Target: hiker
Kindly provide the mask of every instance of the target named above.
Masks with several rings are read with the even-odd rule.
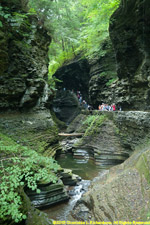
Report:
[[[81,106],[82,103],[82,95],[80,95],[79,102]]]
[[[88,109],[91,115],[92,115],[92,113],[93,107],[89,105],[88,104]]]
[[[101,110],[101,105],[99,105],[98,108],[98,110],[102,111]]]
[[[122,109],[120,105],[118,107],[118,111],[122,111]]]
[[[116,111],[116,107],[114,102],[112,105],[113,111]]]

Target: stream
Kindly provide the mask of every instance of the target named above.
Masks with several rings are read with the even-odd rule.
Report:
[[[44,212],[48,214],[49,218],[59,221],[67,221],[70,215],[70,213],[78,200],[79,200],[84,192],[88,190],[88,186],[90,185],[90,181],[101,173],[105,169],[101,169],[98,165],[97,166],[93,158],[90,154],[88,150],[80,149],[79,149],[74,153],[61,154],[56,157],[56,159],[60,166],[63,168],[72,169],[73,173],[78,175],[83,179],[75,186],[71,186],[73,187],[67,186],[67,190],[70,196],[71,197],[69,201],[64,203],[60,203],[57,205],[51,206],[50,208],[42,210]]]

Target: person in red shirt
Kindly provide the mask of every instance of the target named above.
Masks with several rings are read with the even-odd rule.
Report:
[[[112,105],[113,111],[117,110],[116,109],[116,107],[114,103]]]

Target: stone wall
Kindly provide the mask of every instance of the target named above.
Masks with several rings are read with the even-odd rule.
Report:
[[[150,108],[150,93],[149,89],[150,71],[150,46],[149,42],[150,34],[150,4],[148,0],[143,1],[137,0],[122,0],[119,9],[112,15],[110,23],[110,36],[115,50],[117,65],[117,72],[119,80],[117,84],[114,87],[113,93],[114,97],[116,103],[121,103],[123,107],[127,109],[146,110]]]
[[[83,137],[79,141],[75,143],[74,148],[78,150],[79,149],[87,149],[92,151],[93,156],[96,163],[102,168],[109,168],[110,166],[122,163],[125,160],[132,154],[135,149],[135,147],[145,142],[147,144],[148,140],[150,136],[150,125],[149,121],[150,117],[150,112],[141,112],[133,111],[125,112],[126,111],[107,112],[95,111],[92,112],[92,116],[88,111],[82,111],[82,113],[76,117],[74,121],[67,127],[67,132],[71,133],[75,132],[76,133],[84,133]],[[73,150],[74,152],[77,150]]]
[[[110,39],[108,37],[102,45],[101,50],[99,54],[101,56],[97,56],[96,59],[90,60],[89,61],[90,67],[90,71],[89,76],[90,74],[89,89],[89,95],[92,106],[97,109],[99,104],[105,103],[109,103],[109,104],[113,103],[111,92],[109,86],[109,82],[113,79],[117,79],[115,53]],[[103,56],[103,52],[105,53]]]
[[[21,108],[32,108],[37,105],[40,97],[44,95],[48,71],[47,69],[48,63],[48,55],[47,57],[48,46],[50,43],[51,39],[46,30],[39,22],[38,18],[33,15],[28,16],[22,20],[21,24],[16,20],[13,13],[16,12],[24,15],[26,8],[20,1],[11,0],[7,2],[2,0],[3,11],[7,6],[7,12],[10,16],[10,21],[1,16],[0,19],[4,25],[0,29],[0,65],[1,69],[0,74],[0,108],[2,112],[2,110],[13,109],[17,110]]]
[[[150,48],[149,44],[150,32],[150,11],[149,13],[150,4],[148,0],[144,1],[136,0],[122,0],[120,6],[112,16],[110,20],[110,37],[113,47],[105,46],[108,52],[107,56],[102,57],[91,65],[91,71],[90,69],[91,79],[89,85],[89,93],[91,98],[91,102],[95,108],[103,102],[110,104],[114,102],[117,105],[121,105],[124,110],[149,110],[150,106],[150,92],[149,88],[150,84],[150,60],[149,56],[150,54],[149,50]],[[101,73],[104,72],[109,73],[110,70],[112,77],[106,76],[101,76]],[[116,77],[116,72],[118,78],[115,82],[111,83],[108,82],[111,78]]]

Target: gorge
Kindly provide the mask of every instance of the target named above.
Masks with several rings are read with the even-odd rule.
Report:
[[[114,223],[114,221],[133,221],[150,222],[150,152],[149,148],[150,126],[149,98],[150,94],[149,86],[150,78],[149,72],[150,68],[149,56],[150,16],[150,4],[148,0],[121,0],[119,5],[109,19],[109,36],[101,43],[100,54],[96,53],[92,58],[83,54],[83,50],[78,53],[72,48],[74,56],[63,63],[56,71],[53,76],[48,75],[48,47],[54,38],[52,31],[47,29],[46,17],[41,17],[44,10],[41,5],[37,14],[32,8],[36,8],[32,1],[33,7],[29,9],[28,1],[10,0],[6,1],[2,0],[0,4],[0,117],[0,195],[1,201],[0,224],[7,225],[44,225],[53,224],[53,219],[62,221],[83,222],[97,221]],[[114,104],[122,107],[122,111],[98,111],[98,105],[103,103]],[[83,109],[80,104],[76,95],[77,91],[81,92],[84,100],[93,107],[92,112]],[[82,137],[59,137],[60,132],[71,134],[80,133]],[[66,212],[62,211],[62,215],[52,215],[62,203],[62,208],[66,207]],[[62,161],[60,167],[56,160],[60,157]],[[101,8],[97,8],[90,16],[95,14]],[[73,162],[77,161],[77,167],[73,168]],[[68,153],[71,157],[65,160]],[[67,169],[67,162],[71,163]],[[70,198],[72,203],[67,204]],[[83,172],[79,173],[83,166]],[[74,190],[78,192],[76,196]]]

